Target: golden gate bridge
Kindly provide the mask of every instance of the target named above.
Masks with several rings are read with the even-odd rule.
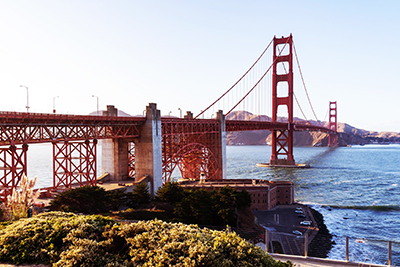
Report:
[[[337,146],[337,109],[336,102],[329,102],[329,122],[326,128],[316,117],[303,78],[294,44],[292,34],[288,37],[273,38],[261,55],[239,80],[220,97],[195,117],[189,110],[183,118],[163,117],[154,103],[148,104],[145,117],[118,117],[116,110],[109,106],[103,116],[90,116],[5,112],[0,112],[0,197],[3,198],[11,193],[13,188],[17,188],[23,175],[27,173],[27,156],[29,145],[37,143],[53,143],[53,188],[71,188],[72,184],[85,185],[97,185],[97,144],[101,140],[103,169],[109,173],[112,180],[119,181],[131,177],[137,181],[145,177],[150,177],[152,194],[164,183],[170,181],[174,170],[179,169],[183,178],[198,179],[203,174],[207,180],[218,180],[226,178],[226,133],[237,131],[268,130],[272,132],[272,152],[268,167],[296,167],[293,151],[293,131],[321,131],[329,134],[329,146]],[[304,89],[316,120],[312,122],[306,118],[294,92],[293,79],[293,66],[296,60]],[[296,119],[293,113],[295,100],[305,120]],[[273,111],[270,117],[264,115],[269,113],[267,109]],[[272,52],[272,56],[268,56],[268,52]]]

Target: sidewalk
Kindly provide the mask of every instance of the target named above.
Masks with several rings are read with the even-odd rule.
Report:
[[[270,253],[270,254],[275,260],[279,260],[283,262],[285,262],[289,260],[297,267],[353,267],[381,267],[386,266],[388,265],[383,265],[364,263],[358,263],[327,259],[315,258],[310,257],[306,258],[302,256],[287,255],[279,254],[274,254]]]

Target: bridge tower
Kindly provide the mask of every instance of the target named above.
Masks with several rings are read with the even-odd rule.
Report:
[[[274,37],[273,44],[273,62],[272,85],[272,122],[277,122],[278,107],[284,104],[287,108],[288,127],[284,130],[272,130],[272,153],[270,161],[270,166],[295,166],[295,162],[293,154],[293,134],[294,130],[293,117],[293,65],[292,42],[292,34],[288,37],[278,38]],[[288,54],[282,54],[288,50]],[[282,156],[285,158],[278,158]]]
[[[335,133],[333,133],[329,134],[329,141],[328,146],[331,147],[337,147],[337,138],[338,140],[337,133],[337,103],[335,100],[334,102],[330,102],[329,107],[329,123],[328,128],[333,131],[335,131]]]

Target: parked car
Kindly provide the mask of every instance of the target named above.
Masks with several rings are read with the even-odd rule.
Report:
[[[298,217],[301,218],[306,218],[306,215],[302,214],[299,214]]]
[[[298,213],[299,213],[303,214],[303,210],[297,210],[296,208],[295,212]]]
[[[299,230],[295,230],[291,233],[298,235],[303,235],[302,232],[298,231]]]
[[[309,226],[313,223],[310,221],[301,221],[300,223],[301,225],[305,225]]]

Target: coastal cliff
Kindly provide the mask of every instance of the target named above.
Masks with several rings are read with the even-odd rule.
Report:
[[[374,143],[379,144],[396,143],[400,143],[400,133],[392,132],[384,132],[368,131],[356,128],[348,124],[338,122],[338,146],[361,145]],[[271,131],[267,130],[262,130],[258,131],[227,132],[226,145],[265,145],[271,143]],[[319,132],[299,131],[294,133],[294,146],[321,146],[323,147],[328,145],[329,135],[325,133]],[[235,112],[234,114],[227,116],[228,120],[242,119],[258,121],[272,121],[268,116],[257,116],[247,112]],[[295,122],[304,122],[306,121],[295,117]],[[287,122],[287,118],[278,118],[278,121]],[[322,126],[328,127],[328,122],[322,122]],[[313,124],[318,125],[320,124],[314,121],[308,121]]]

